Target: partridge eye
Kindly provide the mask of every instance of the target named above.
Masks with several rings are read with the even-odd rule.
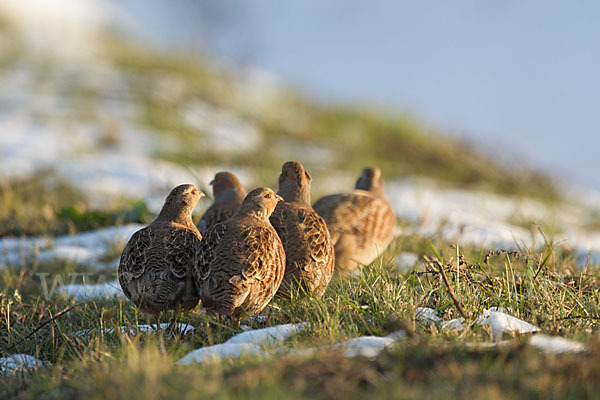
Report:
[[[270,199],[272,197],[271,194],[267,194],[266,193],[265,198],[269,198]]]

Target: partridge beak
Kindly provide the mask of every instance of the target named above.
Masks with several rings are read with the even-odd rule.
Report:
[[[214,178],[212,181],[210,181],[209,185],[213,185],[215,182]]]
[[[281,195],[276,195],[276,198],[278,202],[284,201],[283,197],[279,196]]]
[[[204,192],[200,191],[199,192],[199,198],[203,198],[207,196],[206,195]]]

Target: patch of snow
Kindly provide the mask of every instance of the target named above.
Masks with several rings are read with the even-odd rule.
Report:
[[[439,314],[436,310],[426,307],[418,307],[415,312],[415,318],[425,325],[433,324],[438,325],[442,329],[460,331],[464,330],[463,322],[462,318],[449,320],[450,321],[443,321]]]
[[[533,199],[474,191],[440,188],[432,182],[425,179],[412,179],[388,183],[386,194],[397,215],[416,226],[407,231],[427,237],[440,233],[447,242],[471,244],[485,248],[515,249],[521,245],[530,248],[535,248],[544,244],[543,236],[538,232],[514,225],[513,220],[551,222],[562,232],[555,235],[554,240],[562,246],[575,249],[579,266],[585,265],[588,261],[594,264],[600,263],[600,232],[581,229],[589,223],[590,215],[598,215],[598,206],[577,201],[552,207]]]
[[[186,106],[183,112],[183,117],[187,124],[198,131],[198,140],[202,140],[204,146],[219,154],[231,154],[242,153],[255,150],[260,144],[262,140],[262,134],[257,127],[248,122],[242,120],[227,110],[216,108],[203,101],[197,100]]]
[[[439,316],[437,311],[433,309],[426,307],[418,307],[415,312],[415,318],[419,320],[420,322],[429,324],[430,323],[438,324],[442,320]]]
[[[84,264],[84,263],[89,264],[96,262],[103,253],[101,249],[91,250],[87,248],[78,246],[58,246],[54,248],[39,254],[38,259],[39,262],[49,262],[57,260],[69,260],[77,263]]]
[[[529,344],[544,352],[557,354],[574,353],[579,353],[585,351],[585,346],[581,343],[566,339],[561,337],[544,335],[542,334],[534,334],[529,340]]]
[[[266,354],[258,345],[247,343],[224,343],[198,349],[191,352],[176,362],[177,365],[189,365],[193,363],[216,362],[234,358],[239,358],[245,355],[251,355]]]
[[[35,369],[44,366],[44,362],[43,362],[32,356],[27,354],[14,354],[7,357],[0,358],[0,374],[7,375],[15,375],[22,371],[27,371]]]
[[[530,231],[510,224],[505,221],[517,213],[533,218],[545,217],[548,212],[547,208],[539,202],[532,200],[504,197],[495,194],[437,188],[434,184],[423,180],[418,181],[409,180],[388,184],[387,195],[395,211],[399,217],[411,221],[420,225],[418,233],[427,236],[433,235],[442,228],[442,234],[448,241],[459,241],[485,246],[497,246],[513,248],[516,242],[531,246],[538,237],[532,237]]]
[[[540,329],[527,322],[505,313],[498,311],[485,310],[476,322],[476,324],[489,326],[491,330],[492,334],[495,339],[501,339],[504,333],[506,332],[529,333],[538,331]]]
[[[68,297],[71,297],[78,301],[90,301],[98,299],[117,297],[124,298],[123,292],[118,281],[114,281],[97,284],[70,284],[58,287],[58,293]]]
[[[385,349],[391,347],[396,341],[395,339],[388,337],[364,336],[362,337],[354,338],[342,343],[335,345],[334,347],[339,347],[344,349],[344,356],[351,358],[358,357],[358,356],[370,359],[376,358],[379,353]]]
[[[234,336],[225,342],[226,343],[234,344],[245,343],[259,345],[272,345],[285,340],[309,327],[309,323],[305,322],[301,323],[280,325],[254,330],[243,332]]]
[[[124,243],[138,230],[145,226],[140,224],[125,224],[127,225],[114,226],[72,235],[66,235],[51,239],[42,237],[22,238],[6,238],[0,239],[0,268],[12,265],[16,268],[22,266],[22,260],[31,261],[33,256],[37,254],[37,260],[41,262],[64,261],[69,261],[96,267],[98,269],[111,268],[115,263],[101,263],[101,259],[111,251],[110,247],[115,244]]]
[[[234,336],[224,343],[198,349],[191,352],[177,362],[176,364],[183,365],[208,361],[220,361],[232,358],[238,358],[244,355],[267,355],[271,353],[263,348],[268,347],[275,346],[275,352],[284,350],[277,345],[279,343],[307,328],[310,325],[306,322],[303,323],[279,325],[261,329],[243,332]]]
[[[458,319],[454,319],[446,321],[442,321],[440,324],[440,328],[442,329],[454,331],[458,332],[462,332],[464,329],[463,319],[461,318],[456,318]]]
[[[388,335],[387,334],[387,338],[392,338],[390,339],[397,340],[404,339],[406,336],[406,332],[403,330],[400,330],[393,332]]]
[[[528,344],[545,353],[560,354],[565,354],[580,353],[586,350],[585,346],[581,343],[560,337],[547,335],[538,333],[531,336],[528,340]],[[473,343],[467,343],[465,347],[486,348],[511,345],[515,341],[507,340],[501,340],[495,342]]]

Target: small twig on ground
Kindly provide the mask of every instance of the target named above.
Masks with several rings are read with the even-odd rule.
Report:
[[[35,329],[17,342],[8,347],[5,351],[7,352],[11,350],[23,342],[31,337],[41,329],[45,326],[59,318],[69,312],[74,308],[85,303],[78,303],[68,307],[54,316],[38,325]]]
[[[500,249],[500,250],[491,251],[487,253],[484,259],[485,264],[489,267],[489,260],[491,256],[496,256],[504,254],[506,254],[515,258],[515,259],[519,259],[521,258],[525,260],[527,262],[529,262],[530,258],[525,254],[519,251],[515,250]]]
[[[467,316],[462,306],[450,284],[445,272],[444,267],[439,260],[435,259],[432,260],[426,257],[427,262],[436,264],[438,267],[442,276],[444,282],[448,290],[449,294],[461,316],[465,319],[467,319]]]

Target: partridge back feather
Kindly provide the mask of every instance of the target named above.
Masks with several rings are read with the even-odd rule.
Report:
[[[301,290],[309,292],[318,297],[322,296],[333,275],[335,261],[334,248],[325,221],[309,206],[286,202],[279,204],[271,217],[271,221],[282,241],[286,254],[286,268],[282,284],[279,291],[283,295],[289,295],[293,287],[300,285]]]
[[[336,260],[339,265],[350,271],[354,270],[362,265],[368,265],[387,248],[392,239],[396,220],[393,210],[383,195],[382,189],[378,187],[377,192],[357,189],[352,192],[326,196],[317,201],[313,207],[318,214],[322,216],[327,224],[335,250]]]
[[[198,223],[197,228],[203,236],[213,226],[230,218],[237,212],[245,196],[245,192],[242,186],[236,176],[228,172],[220,172],[215,175],[215,179],[211,183],[213,190],[214,202],[205,212]]]
[[[259,313],[273,297],[281,283],[285,269],[285,253],[280,239],[268,220],[268,216],[272,213],[277,201],[275,193],[264,188],[259,188],[248,194],[244,204],[251,198],[268,194],[273,200],[272,208],[264,212],[250,212],[242,205],[239,212],[230,219],[216,225],[207,232],[201,244],[200,257],[193,271],[195,283],[204,307],[209,311],[222,315],[228,315],[238,319]]]
[[[191,185],[181,185],[185,188],[178,187],[183,197],[193,197],[187,204],[175,204],[173,208],[181,212],[165,210],[166,204],[158,218],[151,224],[133,234],[122,253],[118,270],[118,278],[125,295],[142,310],[154,314],[171,309],[189,310],[197,305],[199,298],[192,279],[192,266],[196,263],[200,253],[201,236],[191,220],[191,210],[200,196],[196,188]]]
[[[220,203],[213,203],[207,210],[203,215],[198,223],[197,228],[203,236],[208,230],[214,226],[219,223],[227,220],[231,218],[235,213],[239,207],[239,203],[227,202]]]
[[[300,292],[307,292],[319,297],[323,294],[333,275],[335,260],[333,245],[325,221],[315,212],[310,204],[310,189],[312,178],[299,162],[290,161],[283,164],[281,174],[279,178],[279,193],[285,200],[278,204],[271,218],[271,222],[282,241],[286,254],[286,268],[283,282],[279,291],[281,295],[288,296],[292,293],[294,288],[300,287]]]

